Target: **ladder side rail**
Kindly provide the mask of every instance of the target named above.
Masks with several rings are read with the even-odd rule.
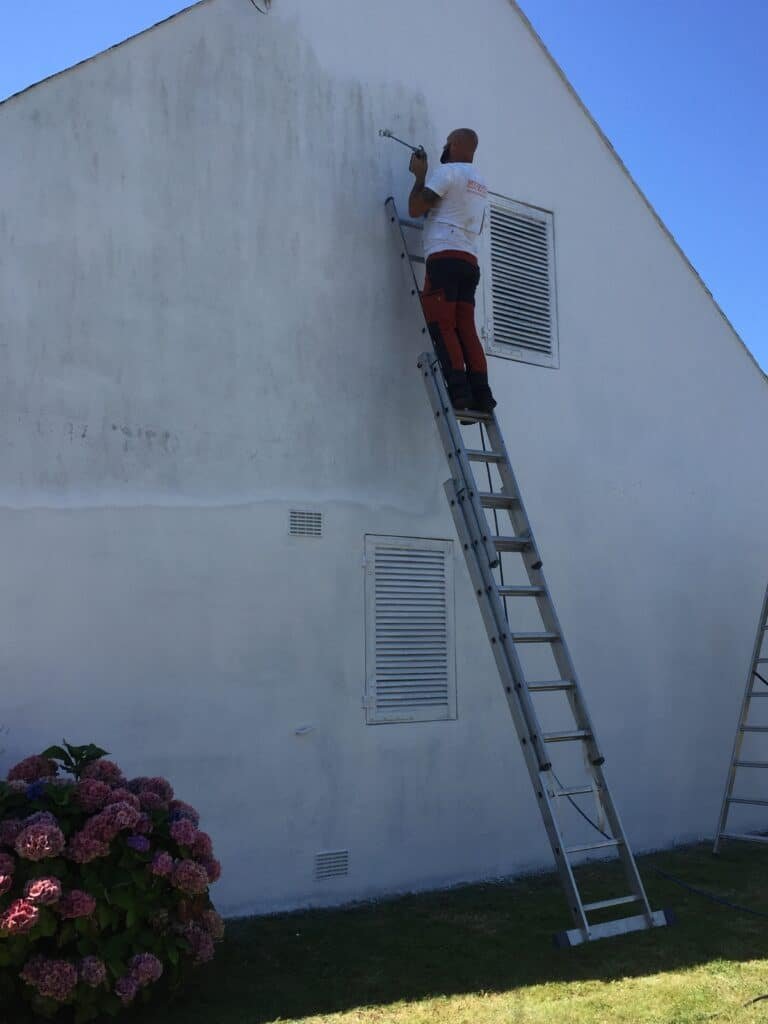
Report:
[[[721,807],[713,849],[714,854],[718,853],[722,835],[726,830],[731,800],[736,778],[736,767],[744,737],[743,727],[748,717],[755,680],[755,674],[762,649],[766,624],[768,620],[768,585],[765,594],[758,624],[756,637],[741,705],[739,718]]]
[[[384,203],[391,223],[396,231],[401,253],[401,260],[407,262],[413,287],[412,296],[418,298],[420,291],[407,241],[394,197],[390,196]],[[418,230],[417,225],[411,222],[410,227]],[[421,333],[427,333],[426,324]]]
[[[472,544],[471,531],[466,518],[465,504],[461,500],[454,481],[449,479],[444,486],[471,580],[478,598],[478,602],[507,701],[520,741],[524,759],[537,799],[560,879],[565,891],[570,911],[579,932],[589,933],[589,925],[548,790],[541,776],[549,769],[541,767],[541,744],[532,742],[532,736],[536,734],[527,715],[532,714],[534,724],[536,719],[532,706],[525,708],[526,691],[521,667],[511,644],[499,643],[496,638],[500,635],[497,609],[493,601],[494,588],[488,586],[477,550]],[[495,604],[501,605],[497,594]]]
[[[477,538],[484,548],[486,557],[492,566],[497,565],[499,557],[492,540],[493,535],[483,508],[480,503],[476,481],[467,454],[460,428],[453,410],[436,356],[423,353],[417,364],[421,372],[452,476],[457,480],[459,488],[465,493],[470,504]]]
[[[615,805],[602,768],[604,759],[597,741],[594,727],[571,655],[543,571],[542,560],[500,429],[494,418],[488,429],[492,448],[504,455],[498,467],[504,490],[517,496],[518,504],[509,510],[514,532],[527,532],[531,543],[529,550],[523,553],[523,559],[531,585],[543,587],[544,593],[536,600],[545,631],[559,634],[560,642],[552,646],[553,657],[561,679],[571,679],[573,686],[565,691],[576,725],[590,735],[584,741],[589,771],[594,781],[596,795],[604,810],[613,836],[622,840],[618,852],[633,893],[640,901],[650,925],[653,912],[617,809]]]
[[[508,511],[515,532],[524,532],[530,537],[530,547],[523,555],[523,560],[531,585],[543,588],[544,593],[535,599],[546,631],[556,633],[561,641],[553,646],[553,656],[561,678],[573,680],[574,686],[566,692],[574,718],[580,728],[590,733],[591,739],[587,741],[589,759],[592,765],[602,763],[603,757],[596,740],[594,727],[581,689],[576,671],[544,574],[542,560],[500,429],[495,419],[487,426],[492,448],[503,453],[503,460],[499,465],[499,472],[505,491],[514,494],[517,499],[517,505]]]
[[[547,771],[551,768],[550,758],[544,742],[535,708],[525,682],[524,674],[490,567],[472,540],[472,523],[466,495],[458,489],[455,480],[444,483],[452,514],[458,509],[462,516],[463,531],[460,539],[471,574],[477,600],[488,612],[491,618],[485,622],[489,630],[489,638],[494,655],[501,649],[509,669],[507,673],[511,681],[509,687],[505,682],[505,692],[509,701],[520,707],[525,730],[520,736],[523,747],[530,745],[535,755],[538,771]]]

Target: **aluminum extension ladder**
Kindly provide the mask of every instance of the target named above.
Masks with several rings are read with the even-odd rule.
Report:
[[[739,718],[714,845],[713,853],[717,854],[722,839],[732,839],[768,843],[768,835],[727,831],[727,821],[732,805],[768,806],[768,799],[732,796],[739,769],[751,769],[768,768],[768,761],[742,760],[740,756],[745,733],[768,733],[768,725],[748,724],[752,701],[768,698],[768,657],[763,652],[764,642],[768,628],[768,586],[765,594]]]
[[[444,487],[536,797],[575,926],[555,936],[557,945],[574,946],[592,940],[671,924],[672,914],[651,908],[631,850],[602,771],[604,762],[544,576],[542,562],[495,415],[453,410],[436,355],[423,354],[417,363],[427,392],[451,474]],[[626,883],[626,896],[584,903],[574,872],[575,862],[588,854],[604,855],[610,851],[618,854]],[[610,828],[595,841],[567,846],[557,804],[563,798],[579,810],[573,798],[587,795],[596,799],[600,821]],[[563,693],[573,721],[572,727],[546,732],[541,729],[534,701],[538,693]],[[589,777],[585,783],[569,786],[561,784],[552,764],[555,749],[580,744]],[[557,679],[532,681],[525,678],[519,647],[530,644],[549,645],[556,665]],[[420,296],[414,265],[425,261],[411,252],[403,228],[420,230],[423,222],[400,218],[393,198],[386,205],[402,260],[410,265],[413,298]],[[544,631],[516,632],[507,617],[507,599],[524,596],[536,602]],[[503,555],[520,555],[529,579],[526,586],[505,586]],[[638,914],[590,923],[590,914],[636,903]],[[482,448],[466,446],[461,426],[480,426]],[[486,468],[489,489],[483,491],[472,473],[475,465]],[[512,532],[502,536],[498,529],[498,512],[508,514]],[[502,490],[493,491],[490,468],[496,467]],[[492,511],[497,531],[491,531],[485,510]],[[486,448],[485,433],[491,445]]]

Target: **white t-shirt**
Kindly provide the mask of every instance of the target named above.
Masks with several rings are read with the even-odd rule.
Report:
[[[486,183],[472,163],[449,163],[443,164],[431,171],[424,186],[442,198],[441,202],[428,212],[424,228],[424,257],[447,250],[458,250],[478,256],[487,203],[488,191]]]

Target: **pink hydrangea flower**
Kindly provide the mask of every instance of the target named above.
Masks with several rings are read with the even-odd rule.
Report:
[[[146,813],[142,813],[134,828],[135,832],[142,835],[148,835],[153,832],[154,826],[151,817]]]
[[[24,826],[20,820],[16,819],[6,819],[0,823],[0,846],[14,846],[16,839]]]
[[[62,891],[61,883],[56,877],[44,877],[28,881],[24,890],[24,896],[36,905],[40,906],[54,904],[60,899]]]
[[[24,859],[32,861],[39,861],[58,856],[65,847],[65,838],[59,826],[44,823],[30,825],[24,828],[17,837],[14,846],[18,855]]]
[[[20,972],[20,977],[28,984],[33,985],[37,985],[42,967],[46,964],[47,960],[44,956],[38,955],[29,959]]]
[[[22,934],[31,930],[37,922],[39,917],[39,909],[27,899],[17,899],[0,916],[0,933],[6,932],[12,936]]]
[[[108,842],[103,842],[84,832],[79,832],[72,837],[66,849],[66,856],[75,863],[84,864],[99,858],[108,856],[110,852],[110,846]]]
[[[115,993],[124,1005],[129,1005],[135,997],[139,989],[138,983],[132,976],[126,976],[119,979],[115,985]]]
[[[225,931],[225,924],[223,918],[213,909],[204,911],[201,917],[201,923],[203,927],[211,936],[216,941],[223,939]]]
[[[96,899],[91,895],[81,890],[72,890],[63,894],[58,903],[56,910],[63,919],[71,919],[87,917],[93,914],[96,908]]]
[[[21,793],[26,795],[27,789],[30,784],[22,780],[14,780],[7,783],[8,787],[12,792]]]
[[[113,787],[118,787],[126,785],[126,781],[121,770],[117,764],[107,759],[99,759],[88,764],[82,772],[82,778],[89,779],[95,779],[104,782]]]
[[[161,800],[167,803],[173,799],[174,795],[173,787],[168,780],[160,777],[152,777],[150,778],[143,778],[140,785],[139,792],[152,792],[159,796]]]
[[[163,966],[161,962],[157,957],[150,953],[144,953],[133,956],[129,963],[131,977],[135,979],[141,988],[159,980],[163,973]]]
[[[221,864],[216,858],[205,858],[200,861],[207,874],[208,879],[211,884],[215,883],[221,877]]]
[[[57,774],[58,769],[55,762],[39,755],[34,755],[23,760],[10,769],[7,777],[9,782],[20,781],[31,783]]]
[[[184,818],[189,818],[196,826],[199,825],[199,815],[195,808],[181,800],[172,800],[169,806],[170,815],[173,819]]]
[[[88,835],[102,842],[110,842],[121,831],[128,829],[133,829],[141,817],[141,813],[136,808],[123,801],[115,804],[111,804],[87,822],[83,831]]]
[[[12,887],[13,883],[13,876],[9,874],[4,874],[0,873],[0,896],[6,895]]]
[[[79,804],[86,812],[91,813],[101,810],[107,802],[112,792],[111,788],[104,782],[97,779],[85,778],[78,782],[76,788],[76,797]]]
[[[168,806],[157,793],[148,790],[146,791],[141,791],[138,795],[139,806],[145,811],[151,811],[166,810]]]
[[[28,961],[20,975],[23,980],[37,989],[41,996],[60,1002],[67,1002],[78,982],[78,973],[76,967],[68,961],[51,959],[41,956],[37,956]]]
[[[209,878],[205,867],[192,860],[186,859],[177,863],[174,867],[171,879],[173,886],[183,892],[193,895],[205,893],[209,883]]]
[[[190,945],[190,950],[195,964],[201,964],[209,961],[213,958],[215,951],[214,943],[213,939],[209,933],[195,924],[188,924],[184,930],[183,935]]]
[[[213,850],[211,837],[206,832],[198,832],[192,845],[192,853],[195,858],[202,860],[208,860],[213,859]]]
[[[190,819],[180,819],[172,824],[170,828],[170,833],[175,842],[183,846],[191,847],[197,837],[198,833],[196,827]]]
[[[110,796],[106,802],[107,806],[117,803],[123,802],[129,804],[137,810],[140,810],[140,803],[138,797],[125,787],[115,789],[111,792]]]
[[[106,979],[107,973],[105,963],[96,956],[86,956],[80,961],[79,970],[79,975],[83,982],[91,987],[95,988],[101,985]]]
[[[174,866],[174,861],[171,855],[165,851],[156,853],[149,867],[151,873],[159,877],[168,877],[172,874]]]
[[[0,874],[11,875],[15,871],[16,863],[12,855],[6,853],[0,852]]]

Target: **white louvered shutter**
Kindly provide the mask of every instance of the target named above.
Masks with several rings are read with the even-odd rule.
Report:
[[[554,270],[553,219],[551,213],[538,210],[499,196],[492,196],[490,204],[490,227],[487,244],[490,272],[486,274],[486,332],[489,351],[494,354],[548,366],[558,366],[558,344]]]
[[[441,720],[456,718],[456,696],[454,630],[453,563],[452,543],[448,541],[368,536],[366,542],[366,664],[367,671],[366,710],[368,724]]]

